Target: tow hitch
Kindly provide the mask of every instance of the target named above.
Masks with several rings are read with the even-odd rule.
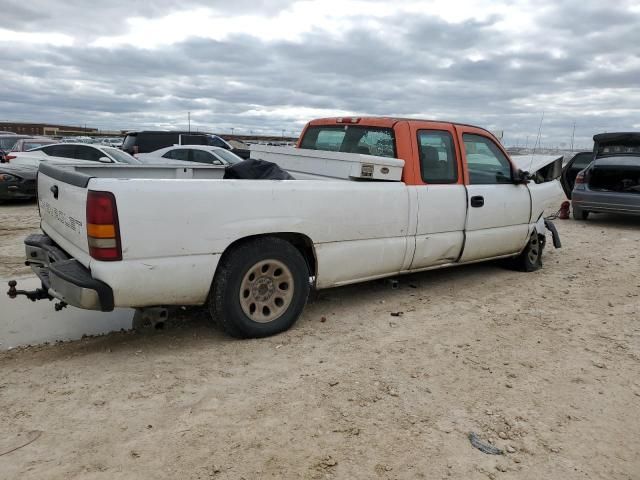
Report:
[[[12,280],[8,282],[9,289],[7,295],[12,299],[14,299],[21,295],[23,295],[33,302],[40,300],[48,299],[50,301],[55,299],[44,288],[40,288],[30,291],[24,290],[20,290],[16,289],[17,281]],[[65,302],[60,301],[55,304],[54,307],[57,312],[68,306]]]
[[[7,293],[10,298],[13,299],[17,298],[17,296],[22,295],[26,296],[29,300],[34,301],[45,299],[53,300],[53,297],[50,296],[47,291],[42,288],[39,288],[31,291],[21,290],[16,290],[17,282],[14,280],[8,281],[9,289]]]

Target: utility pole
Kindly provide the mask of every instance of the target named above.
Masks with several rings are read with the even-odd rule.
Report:
[[[188,113],[188,131],[190,134],[190,110]]]
[[[231,127],[231,134],[233,137],[234,133],[234,127]]]
[[[282,129],[282,138],[284,138],[285,134],[285,129]]]
[[[571,141],[571,150],[573,153],[574,145],[574,141],[575,131],[576,123],[574,120],[573,125],[573,127]]]

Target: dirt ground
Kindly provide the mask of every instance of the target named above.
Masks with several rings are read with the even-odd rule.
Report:
[[[24,201],[22,202],[14,202],[0,203],[0,277],[5,278],[16,275],[29,274],[30,269],[24,265],[24,248],[23,241],[26,236],[31,233],[38,232],[40,222],[37,205],[35,201]]]
[[[543,270],[528,274],[506,270],[495,264],[482,264],[403,277],[397,290],[382,281],[322,292],[291,331],[263,340],[237,341],[210,327],[202,311],[187,315],[159,331],[115,334],[57,345],[19,349],[0,354],[0,479],[259,479],[276,478],[439,479],[640,479],[640,219],[596,216],[586,222],[557,221],[565,248],[546,250]],[[2,206],[2,273],[21,273],[21,237],[37,225],[35,205]],[[486,455],[469,444],[469,431],[507,451],[502,455]]]

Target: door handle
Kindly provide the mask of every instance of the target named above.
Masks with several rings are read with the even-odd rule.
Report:
[[[470,206],[476,208],[483,207],[484,203],[484,197],[482,196],[472,196],[470,200]]]
[[[53,193],[54,199],[58,199],[58,192],[59,194],[58,186],[56,185],[52,185],[54,186],[50,187],[50,191]]]

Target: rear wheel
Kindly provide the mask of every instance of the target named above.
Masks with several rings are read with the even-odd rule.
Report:
[[[521,254],[513,260],[513,266],[518,270],[526,272],[532,272],[542,268],[542,255],[545,243],[544,237],[539,235],[534,230],[527,245]]]
[[[292,326],[303,311],[309,292],[309,270],[302,254],[287,241],[272,236],[253,240],[241,245],[223,257],[215,277],[209,296],[209,309],[212,316],[228,334],[240,338],[252,338],[269,336],[286,330]]]
[[[583,208],[575,207],[575,206],[572,208],[573,212],[573,218],[576,220],[587,220],[589,215],[589,212],[582,209]]]

